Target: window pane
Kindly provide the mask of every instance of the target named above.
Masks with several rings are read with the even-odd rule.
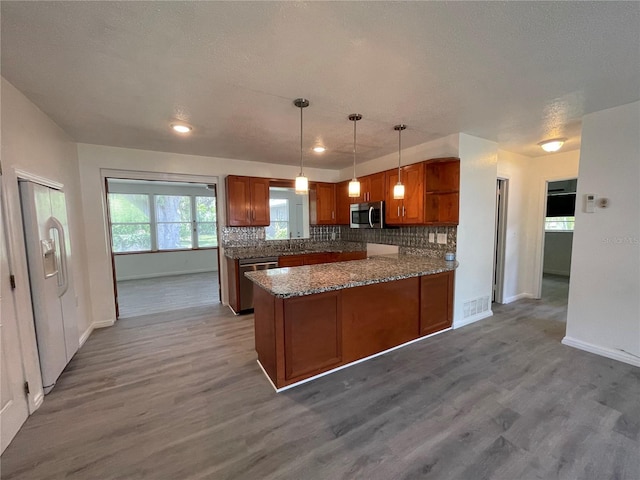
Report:
[[[265,228],[265,233],[266,239],[289,239],[289,222],[283,221],[276,221],[272,220],[269,226]]]
[[[271,223],[265,230],[265,237],[267,240],[280,239],[290,239],[289,230],[289,201],[286,199],[270,199],[269,203],[270,205],[270,215]]]
[[[575,223],[575,217],[545,217],[545,231],[573,231]]]
[[[195,197],[196,207],[196,218],[197,222],[216,222],[216,210],[215,197]]]
[[[158,223],[157,229],[158,250],[177,249],[187,249],[192,248],[191,223]]]
[[[108,195],[109,205],[109,210],[112,223],[146,223],[150,221],[150,215],[149,196],[145,194],[127,194],[111,193]]]
[[[120,252],[145,251],[149,251],[151,248],[150,224],[117,224],[112,226],[112,231],[113,251],[117,253]]]
[[[155,195],[156,215],[157,223],[168,222],[191,222],[191,196],[166,195]]]
[[[202,248],[205,247],[217,247],[217,240],[216,223],[198,223],[198,246]]]

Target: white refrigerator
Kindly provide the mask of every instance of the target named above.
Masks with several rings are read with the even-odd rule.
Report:
[[[71,268],[71,246],[69,241],[67,215],[64,193],[60,191],[28,181],[19,182],[31,291],[39,358],[45,395],[52,390],[59,376],[78,349],[79,341],[76,312],[76,299]]]

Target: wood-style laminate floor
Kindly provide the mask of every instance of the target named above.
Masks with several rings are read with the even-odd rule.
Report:
[[[219,304],[220,300],[219,294],[218,271],[168,276],[143,279],[117,281],[118,294],[119,318],[126,318],[202,306]]]
[[[640,369],[561,345],[565,327],[560,307],[536,300],[525,300],[505,306],[494,305],[494,317],[431,338],[276,395],[256,364],[251,315],[236,317],[224,306],[211,306],[130,319],[94,333],[73,360],[39,410],[30,418],[1,458],[2,479],[154,479],[306,479],[420,479],[619,479],[640,479]]]

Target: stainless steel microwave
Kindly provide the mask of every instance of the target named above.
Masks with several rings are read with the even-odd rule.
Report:
[[[375,229],[384,228],[384,220],[385,214],[384,201],[377,202],[353,204],[350,205],[350,228],[358,228]]]

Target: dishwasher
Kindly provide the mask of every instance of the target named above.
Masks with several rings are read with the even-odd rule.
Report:
[[[242,259],[238,261],[239,269],[240,311],[243,311],[253,309],[253,282],[245,276],[245,273],[255,271],[278,268],[278,257],[264,257],[260,258]]]

